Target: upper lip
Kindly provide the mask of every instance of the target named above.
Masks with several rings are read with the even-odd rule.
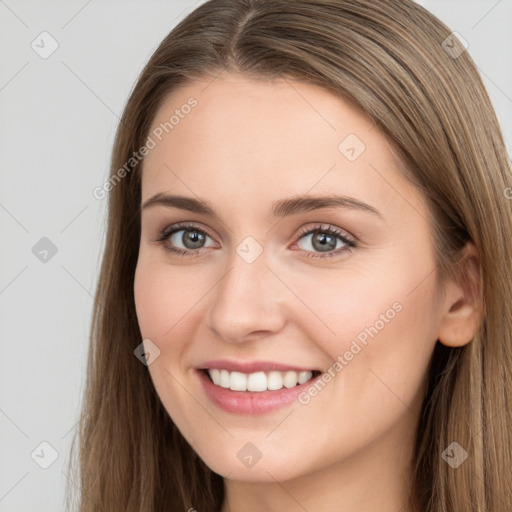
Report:
[[[298,372],[303,371],[318,371],[310,367],[306,367],[290,364],[284,364],[271,361],[245,361],[245,362],[226,359],[220,359],[216,360],[205,361],[196,368],[201,370],[210,369],[224,369],[232,372],[234,371],[248,374],[263,371],[294,371]]]

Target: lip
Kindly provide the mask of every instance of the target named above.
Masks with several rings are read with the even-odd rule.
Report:
[[[211,369],[222,369],[249,374],[261,371],[313,371],[311,370],[321,371],[320,369],[283,364],[269,361],[259,361],[241,362],[225,359],[207,361],[196,367],[198,370]]]
[[[197,369],[196,371],[206,395],[216,406],[226,412],[250,416],[256,416],[271,412],[285,407],[298,399],[298,396],[321,377],[322,373],[303,384],[290,388],[283,387],[281,390],[256,392],[244,391],[235,391],[215,385],[211,380],[204,369]]]

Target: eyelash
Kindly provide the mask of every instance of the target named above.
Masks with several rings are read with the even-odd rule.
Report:
[[[345,245],[340,249],[323,253],[317,253],[310,251],[305,251],[307,257],[317,259],[324,259],[334,257],[344,253],[352,251],[357,245],[355,239],[349,237],[343,232],[329,225],[325,225],[319,224],[309,228],[305,228],[300,231],[297,236],[298,240],[307,235],[319,232],[328,234],[340,239]],[[179,249],[169,246],[169,238],[175,233],[183,230],[188,231],[195,231],[212,238],[209,233],[192,224],[184,223],[178,223],[164,228],[155,241],[162,244],[165,251],[183,256],[198,256],[201,249],[195,250]]]

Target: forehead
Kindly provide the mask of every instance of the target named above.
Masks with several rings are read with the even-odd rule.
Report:
[[[252,197],[272,199],[292,194],[305,194],[310,190],[316,194],[337,192],[355,196],[363,194],[367,199],[382,203],[393,199],[390,186],[411,189],[400,170],[401,163],[388,140],[371,121],[345,100],[315,85],[296,82],[289,79],[257,80],[240,75],[225,74],[188,83],[167,96],[155,116],[150,131],[156,145],[145,158],[142,183],[143,199],[157,193],[172,190],[204,197],[214,197],[248,206]]]

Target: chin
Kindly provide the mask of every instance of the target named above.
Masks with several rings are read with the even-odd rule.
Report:
[[[225,478],[232,480],[263,483],[267,482],[284,481],[296,478],[302,475],[307,468],[303,467],[303,460],[294,461],[292,457],[280,450],[278,454],[274,454],[268,451],[261,450],[258,456],[257,449],[249,442],[238,442],[235,448],[219,453],[209,453],[207,457],[202,457],[200,452],[196,452],[207,466],[214,472]]]

